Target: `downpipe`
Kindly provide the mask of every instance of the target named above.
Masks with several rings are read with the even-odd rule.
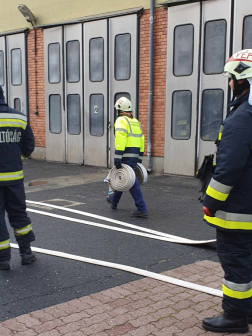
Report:
[[[150,51],[149,72],[149,98],[148,119],[148,145],[147,149],[148,167],[147,171],[150,173],[152,171],[151,152],[152,142],[151,144],[152,134],[152,115],[153,95],[153,59],[154,53],[153,49],[154,41],[154,0],[150,0]]]

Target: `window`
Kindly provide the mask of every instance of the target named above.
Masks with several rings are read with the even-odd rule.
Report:
[[[69,94],[67,97],[67,129],[69,134],[72,135],[76,135],[80,134],[81,130],[81,124],[80,105],[80,95],[76,94]]]
[[[127,33],[128,34],[124,34],[116,35],[115,40],[115,79],[118,80],[127,80],[130,78],[131,74],[131,35]]]
[[[211,90],[204,90],[202,98],[202,104],[201,127],[201,136],[202,140],[207,141],[214,141],[217,139],[219,130],[221,126],[223,118],[223,108],[224,94],[223,90],[219,89],[213,89]]]
[[[188,140],[191,135],[191,124],[192,102],[192,95],[191,91],[186,90],[184,91],[174,91],[172,98],[172,128],[171,132],[172,134],[172,138],[178,140]]]
[[[205,26],[204,49],[204,56],[203,67],[204,73],[208,75],[215,74],[219,74],[223,72],[225,61],[226,39],[226,20],[217,20],[215,21],[210,21],[206,22]]]
[[[60,134],[62,130],[61,113],[61,96],[57,94],[55,95],[50,95],[49,98],[49,128],[51,133]]]
[[[76,41],[68,41],[66,45],[66,72],[67,82],[72,83],[76,83],[80,81],[80,44],[78,40],[74,40]]]
[[[114,99],[114,106],[116,102],[119,98],[124,97],[125,97],[131,101],[131,95],[129,93],[123,92],[118,92],[120,93],[116,93]],[[117,118],[117,111],[114,107],[114,123]]]
[[[193,58],[194,36],[194,28],[192,24],[184,25],[175,27],[174,32],[174,53],[173,72],[175,76],[188,76],[192,74],[193,70]]]
[[[90,81],[93,82],[99,82],[103,81],[104,77],[104,39],[100,37],[101,38],[96,38],[90,39],[89,48],[89,61],[90,77]]]
[[[58,83],[61,81],[60,66],[60,47],[59,43],[53,43],[48,45],[48,75],[49,83],[54,84]]]
[[[14,109],[21,112],[21,100],[19,98],[15,98],[14,101]]]
[[[17,86],[22,84],[22,62],[21,49],[12,49],[11,52],[11,81],[13,86]]]
[[[90,132],[91,136],[103,136],[104,132],[104,96],[101,94],[94,94],[90,95]]]
[[[252,49],[252,33],[251,35],[252,27],[252,16],[250,15],[251,16],[247,16],[244,18],[243,27],[243,34],[242,49]]]
[[[3,86],[5,81],[4,80],[4,53],[1,49],[0,52],[0,85]]]

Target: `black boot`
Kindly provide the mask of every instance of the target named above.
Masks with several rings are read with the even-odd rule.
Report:
[[[223,314],[217,317],[211,318],[205,318],[202,325],[205,330],[210,331],[216,332],[220,332],[224,333],[225,332],[246,333],[249,331],[247,316],[243,316],[241,317],[225,312]]]
[[[30,243],[21,243],[23,244],[19,244],[19,250],[21,258],[21,264],[23,265],[27,265],[29,264],[36,259],[35,255],[32,252],[30,245]]]
[[[116,210],[117,209],[117,205],[114,204],[111,199],[109,195],[107,195],[106,201],[110,204],[111,208],[111,209]]]
[[[8,260],[6,261],[1,261],[0,264],[0,270],[9,270],[10,268],[10,261]]]
[[[147,211],[141,211],[138,210],[134,211],[131,215],[132,217],[136,217],[147,218],[148,216],[148,215]]]

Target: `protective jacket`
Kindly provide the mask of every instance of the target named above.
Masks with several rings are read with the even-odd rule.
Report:
[[[140,122],[134,118],[132,119],[126,116],[121,116],[116,119],[115,126],[115,154],[114,163],[115,165],[123,163],[127,164],[131,166],[136,166],[138,162],[141,163],[144,151],[144,135],[143,135]]]
[[[33,152],[35,145],[34,136],[30,126],[27,121],[27,117],[22,113],[11,108],[2,100],[0,100],[0,185],[10,185],[17,184],[23,181],[23,169],[22,158],[26,158]]]
[[[222,125],[217,144],[218,148],[217,152],[216,161],[217,165],[202,204],[211,210],[216,211],[215,217],[204,216],[205,221],[210,225],[222,230],[228,230],[229,232],[252,230],[252,136],[252,106],[248,103],[249,91],[247,93],[235,100],[229,105],[234,107],[231,112],[225,120]]]

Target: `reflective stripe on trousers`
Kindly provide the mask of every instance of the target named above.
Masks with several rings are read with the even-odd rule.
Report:
[[[4,250],[5,249],[10,248],[10,239],[0,242],[0,250]]]
[[[252,263],[252,232],[234,232],[224,231],[217,229],[217,253],[224,271],[223,287],[223,299],[222,308],[226,311],[231,313],[244,314],[248,315],[252,313],[252,271],[251,267]]]
[[[25,235],[32,230],[32,224],[30,224],[22,228],[18,229],[14,229],[14,235],[17,236],[21,236]]]

